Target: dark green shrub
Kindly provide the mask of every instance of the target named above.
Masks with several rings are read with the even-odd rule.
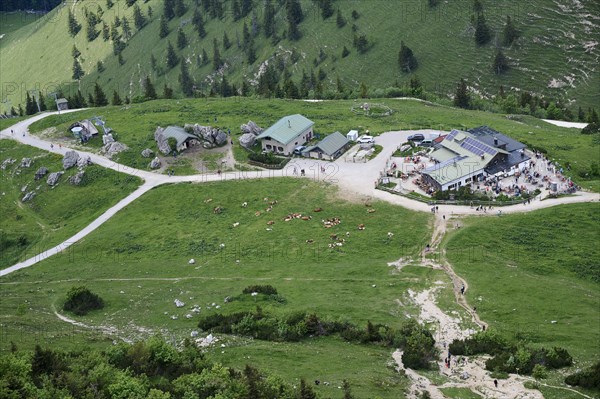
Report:
[[[251,294],[255,292],[260,294],[271,295],[277,295],[278,293],[276,289],[273,286],[269,285],[252,285],[245,288],[244,287],[243,293],[246,294]]]
[[[572,386],[579,386],[584,388],[588,388],[600,390],[600,361],[595,364],[589,368],[567,376],[565,379],[565,383]]]
[[[70,311],[77,315],[86,315],[89,311],[104,308],[104,301],[97,295],[93,293],[85,286],[81,286],[79,287],[72,287],[67,294],[67,299],[63,306],[64,311]]]

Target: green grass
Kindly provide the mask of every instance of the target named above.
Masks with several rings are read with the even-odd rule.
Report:
[[[600,337],[600,285],[597,261],[600,257],[598,245],[600,209],[596,203],[555,207],[526,214],[505,215],[492,221],[488,218],[473,218],[465,220],[465,227],[453,232],[447,242],[447,256],[457,272],[469,282],[468,300],[491,328],[499,331],[510,338],[537,346],[560,346],[566,348],[574,357],[578,368],[596,360],[600,355],[598,344]]]
[[[67,254],[55,256],[31,268],[11,274],[0,280],[0,312],[3,318],[3,351],[12,340],[21,348],[31,348],[37,335],[27,333],[42,328],[45,343],[72,348],[82,347],[91,338],[91,345],[102,345],[107,341],[96,333],[77,334],[70,325],[57,321],[52,309],[60,309],[67,290],[74,285],[87,285],[105,300],[105,308],[82,317],[70,316],[87,324],[116,326],[126,337],[137,338],[157,333],[182,339],[197,327],[198,316],[186,319],[190,306],[197,304],[202,307],[200,316],[216,312],[211,303],[219,304],[222,312],[250,310],[259,304],[265,311],[280,315],[298,311],[316,312],[324,318],[347,320],[364,327],[368,321],[396,326],[415,310],[401,308],[395,300],[405,296],[408,288],[422,289],[445,277],[444,272],[423,268],[407,268],[397,274],[386,264],[403,256],[415,255],[428,235],[428,214],[415,213],[384,203],[374,202],[375,213],[368,214],[364,205],[344,202],[334,195],[335,187],[294,179],[263,180],[163,186],[150,191],[87,237]],[[390,350],[381,347],[349,344],[337,337],[310,340],[299,343],[274,343],[223,337],[226,348],[215,347],[214,356],[227,364],[248,362],[269,368],[286,378],[297,378],[300,368],[305,378],[331,381],[336,387],[320,388],[333,397],[340,396],[337,385],[347,377],[360,397],[372,391],[383,398],[399,398],[406,383],[386,365],[392,360]],[[247,297],[224,304],[224,297],[240,295],[244,287],[254,284],[272,284],[286,300],[284,304]],[[334,251],[327,247],[333,232],[347,239],[345,245]],[[340,216],[343,223],[331,229],[323,228],[321,218]],[[313,215],[313,220],[282,220],[290,211]],[[279,201],[270,212],[265,212],[265,197]],[[172,301],[177,298],[187,303],[184,308],[177,309]],[[276,221],[271,231],[266,231],[268,219]],[[213,213],[215,205],[226,209],[220,214]],[[366,231],[356,230],[359,223],[367,224]],[[392,241],[387,240],[387,231],[396,232]],[[316,357],[319,361],[309,364],[303,360]],[[311,212],[317,205],[325,209],[319,213]],[[137,326],[152,330],[141,334]],[[264,212],[260,217],[253,215],[258,209]],[[248,208],[240,207],[243,201],[248,201]],[[192,257],[197,263],[187,264]]]
[[[452,387],[450,388],[441,388],[440,390],[443,394],[449,398],[456,399],[480,399],[483,397],[478,394],[467,388]]]
[[[26,26],[37,22],[44,14],[38,13],[31,13],[20,11],[14,12],[0,12],[0,34],[8,35],[2,38],[0,44],[5,45],[10,39],[9,34],[14,32]]]
[[[493,44],[480,47],[475,45],[471,28],[472,0],[441,3],[437,8],[430,9],[425,0],[410,3],[399,7],[392,2],[378,0],[342,2],[338,5],[348,23],[342,28],[337,28],[335,15],[324,22],[314,1],[302,0],[305,19],[300,26],[303,37],[295,43],[285,39],[275,44],[260,32],[254,39],[258,60],[249,66],[243,51],[238,48],[234,31],[241,35],[243,23],[251,24],[249,18],[233,22],[229,2],[225,4],[225,16],[222,20],[206,18],[207,36],[200,40],[189,22],[182,27],[191,44],[178,52],[180,57],[188,59],[190,72],[203,93],[211,89],[205,78],[213,73],[212,61],[198,64],[197,57],[204,49],[212,59],[212,44],[215,37],[221,44],[224,32],[228,32],[233,45],[227,51],[220,45],[221,56],[227,63],[227,79],[240,87],[243,78],[251,80],[257,72],[262,61],[272,58],[274,54],[281,54],[296,83],[303,74],[321,69],[327,74],[322,83],[325,91],[335,92],[338,76],[346,88],[356,91],[363,80],[375,96],[396,83],[405,84],[415,75],[400,72],[397,61],[400,42],[404,41],[413,51],[419,62],[416,74],[424,83],[426,90],[442,97],[454,92],[458,80],[462,77],[485,96],[496,95],[499,86],[519,88],[562,99],[564,103],[573,100],[584,108],[598,104],[597,89],[600,77],[595,68],[599,51],[598,45],[585,52],[584,42],[591,41],[588,29],[597,28],[597,21],[588,17],[598,12],[596,4],[584,3],[582,10],[574,7],[562,10],[551,0],[537,0],[524,7],[508,0],[482,2],[486,18],[494,36],[500,41],[506,15],[510,15],[521,35],[517,42],[503,51],[510,60],[511,69],[503,75],[495,75],[491,65],[495,49]],[[67,33],[67,7],[59,7],[38,20],[8,35],[0,41],[3,72],[0,83],[17,82],[17,90],[8,94],[13,104],[24,103],[24,89],[39,83],[42,87],[59,82],[76,87],[71,78],[72,66],[71,48],[75,44],[82,53],[81,61],[85,74],[81,86],[86,94],[97,80],[109,93],[118,88],[122,95],[136,96],[142,93],[141,78],[149,74],[159,92],[166,81],[180,92],[177,81],[180,71],[179,66],[167,71],[164,55],[168,40],[175,45],[179,19],[169,22],[171,33],[162,40],[158,35],[162,1],[151,0],[139,6],[146,15],[149,7],[153,7],[154,15],[148,25],[137,33],[131,22],[134,35],[123,52],[124,65],[119,64],[109,41],[104,42],[101,36],[89,43],[85,36],[84,2],[73,7],[76,18],[84,27],[74,39]],[[132,19],[132,9],[120,1],[109,11],[102,2],[104,12],[103,19],[109,26],[116,16]],[[353,48],[354,24],[359,34],[366,34],[373,47],[365,54],[360,54]],[[284,7],[278,7],[276,19],[277,34],[281,36],[286,26]],[[263,14],[262,3],[256,2],[255,10],[260,24]],[[553,78],[566,84],[560,88],[548,88]],[[289,55],[294,48],[301,56],[294,65]],[[152,71],[149,61],[153,53],[160,67]],[[96,72],[96,62],[103,60],[106,69],[103,73]],[[322,49],[326,60],[315,66],[315,61]],[[189,3],[189,11],[180,21],[191,20],[193,8]],[[344,45],[351,50],[350,56],[342,58],[341,54]],[[361,16],[356,21],[350,17],[353,9]],[[574,79],[571,85],[566,76]]]
[[[25,117],[13,117],[15,118],[1,119],[0,120],[0,130],[2,130],[6,129],[15,124],[27,118]],[[10,130],[6,133],[10,135]]]
[[[67,181],[68,177],[77,173],[77,168],[70,169],[61,177],[57,186],[50,188],[46,183],[46,177],[36,182],[33,177],[39,167],[46,166],[52,173],[63,169],[61,156],[23,145],[11,140],[0,140],[0,161],[10,158],[17,159],[15,163],[0,171],[0,189],[2,196],[0,203],[1,238],[3,246],[0,258],[0,268],[4,268],[28,257],[33,256],[61,242],[77,232],[122,198],[134,190],[140,183],[140,179],[119,173],[94,165],[87,167],[84,182],[79,186],[70,185]],[[24,193],[22,189],[26,186],[26,191],[36,191],[36,196],[31,202],[21,203]],[[33,162],[31,168],[20,168],[20,162],[23,157],[33,158]]]
[[[157,151],[153,136],[157,126],[180,125],[187,123],[214,124],[214,117],[218,116],[217,126],[225,130],[231,129],[236,160],[242,163],[247,162],[247,154],[239,146],[237,138],[242,134],[238,126],[252,120],[265,129],[285,115],[299,113],[314,121],[316,133],[327,134],[336,131],[346,132],[352,129],[369,130],[375,135],[388,131],[408,129],[438,129],[442,130],[465,129],[483,125],[487,125],[518,140],[547,149],[550,158],[562,165],[571,164],[571,171],[565,172],[586,189],[600,192],[600,180],[586,180],[578,176],[580,172],[589,170],[592,164],[598,161],[599,143],[594,141],[592,135],[581,135],[577,129],[560,128],[531,117],[523,117],[518,121],[511,120],[502,115],[487,112],[462,110],[438,105],[429,105],[418,101],[380,100],[395,111],[391,116],[384,118],[374,118],[355,114],[350,111],[354,101],[328,101],[317,103],[286,100],[265,100],[241,98],[224,99],[192,100],[160,100],[123,107],[109,107],[47,117],[31,125],[33,134],[56,125],[56,137],[72,136],[66,129],[75,121],[100,114],[104,116],[108,126],[116,131],[120,140],[129,146],[130,150],[120,154],[117,159],[126,165],[144,169],[148,167],[149,160],[141,156],[139,152],[148,147]]]

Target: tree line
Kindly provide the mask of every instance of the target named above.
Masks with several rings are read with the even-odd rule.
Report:
[[[2,0],[0,3],[0,11],[4,11],[8,12],[12,11],[23,10],[50,11],[62,2],[62,0]]]

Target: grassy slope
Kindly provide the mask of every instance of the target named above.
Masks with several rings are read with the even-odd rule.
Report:
[[[393,130],[429,128],[447,130],[455,128],[464,129],[483,125],[487,125],[514,138],[548,150],[550,159],[556,159],[561,165],[571,162],[573,179],[587,189],[600,191],[599,180],[581,180],[577,173],[581,170],[588,170],[592,162],[598,162],[600,151],[600,142],[590,135],[581,135],[578,129],[559,128],[532,117],[524,116],[512,121],[501,115],[478,111],[470,111],[406,100],[380,100],[395,112],[389,117],[375,118],[352,113],[350,109],[357,102],[349,101],[328,101],[317,103],[298,101],[231,98],[225,99],[191,100],[160,100],[123,107],[108,107],[46,118],[30,126],[33,133],[57,125],[56,137],[65,137],[68,126],[74,121],[98,114],[105,116],[108,125],[119,134],[119,139],[132,148],[120,156],[119,161],[128,165],[146,169],[149,161],[139,154],[146,146],[156,150],[153,134],[157,126],[180,125],[187,123],[214,124],[214,118],[218,117],[216,125],[225,129],[231,129],[232,135],[240,134],[239,126],[251,119],[265,129],[286,114],[301,113],[314,121],[316,133],[328,134],[337,130],[344,133],[351,129],[359,128],[362,134],[367,128],[375,134]],[[188,173],[183,169],[178,173]]]
[[[581,8],[574,7],[564,1],[538,0],[526,6],[505,0],[495,2],[483,1],[487,20],[495,34],[500,35],[506,16],[510,14],[523,36],[512,47],[504,50],[514,68],[500,78],[492,73],[491,64],[494,50],[492,45],[476,47],[470,31],[471,0],[464,0],[442,4],[436,9],[430,10],[426,0],[399,4],[381,0],[337,2],[349,24],[341,29],[336,28],[335,16],[324,22],[313,1],[302,0],[306,18],[300,27],[304,37],[298,42],[282,41],[275,47],[260,34],[255,39],[258,61],[248,67],[245,55],[236,47],[236,34],[241,37],[243,21],[233,22],[230,13],[230,1],[225,1],[226,15],[222,21],[212,20],[206,23],[208,35],[202,40],[198,39],[190,23],[192,8],[180,20],[170,21],[171,34],[165,39],[158,39],[158,19],[162,12],[161,1],[153,0],[141,5],[144,13],[151,6],[154,11],[153,21],[131,39],[123,54],[126,63],[121,67],[112,53],[111,44],[100,37],[90,44],[85,37],[84,2],[75,6],[74,11],[84,29],[73,39],[66,30],[67,12],[64,7],[57,8],[43,19],[7,36],[1,41],[2,83],[15,82],[28,88],[37,84],[44,86],[70,81],[72,64],[71,49],[74,43],[82,53],[82,65],[87,74],[82,83],[82,89],[88,91],[97,79],[108,93],[115,89],[131,97],[141,93],[140,77],[150,74],[158,89],[166,82],[179,90],[177,67],[163,74],[151,70],[149,59],[152,52],[165,70],[164,57],[168,39],[175,45],[177,27],[181,25],[192,43],[178,53],[190,61],[190,70],[200,86],[206,87],[206,77],[212,73],[212,64],[198,65],[195,60],[204,48],[212,58],[212,44],[215,37],[221,42],[226,29],[233,46],[228,50],[219,49],[229,66],[227,71],[230,81],[239,83],[243,77],[252,79],[261,62],[277,53],[283,54],[297,48],[302,55],[301,60],[290,68],[297,80],[303,70],[317,69],[312,63],[322,48],[328,56],[320,66],[328,74],[324,86],[334,88],[338,74],[347,87],[357,88],[362,80],[370,87],[388,88],[394,81],[407,82],[411,77],[398,71],[397,58],[400,41],[404,40],[413,50],[420,63],[417,73],[428,90],[443,95],[454,92],[456,81],[462,76],[482,94],[495,94],[499,85],[531,90],[555,97],[575,100],[584,107],[597,105],[600,75],[596,66],[600,47],[584,50],[584,43],[592,41],[600,23],[597,18],[600,8],[594,0],[580,1]],[[354,22],[359,32],[366,33],[373,46],[367,54],[360,55],[352,48]],[[131,18],[132,10],[120,1],[110,10],[104,10],[104,20],[110,24],[115,16]],[[280,36],[285,27],[284,10],[277,14],[276,24]],[[552,79],[574,82],[559,89],[547,88]],[[100,74],[95,71],[97,60],[103,60],[107,70]],[[350,56],[341,59],[341,50],[345,44],[352,52]],[[25,101],[17,94],[9,96],[13,104]],[[359,20],[353,21],[349,15],[353,9],[360,13]],[[256,5],[258,19],[262,21],[262,9]],[[94,3],[90,9],[97,10]]]
[[[589,362],[599,359],[600,351],[598,344],[600,337],[600,301],[598,265],[600,254],[597,244],[599,239],[598,223],[600,218],[600,208],[595,204],[576,205],[556,207],[524,215],[505,215],[491,222],[488,218],[473,218],[464,223],[466,227],[452,234],[447,244],[447,254],[456,271],[468,281],[470,286],[468,297],[483,319],[490,323],[490,327],[509,335],[542,346],[562,346],[567,348],[577,360]]]
[[[139,179],[131,177],[93,165],[86,169],[86,181],[80,186],[71,186],[66,179],[77,172],[76,168],[69,170],[61,177],[57,186],[51,189],[43,179],[36,182],[33,177],[38,167],[45,166],[52,172],[62,170],[62,157],[40,150],[18,144],[10,140],[0,140],[0,160],[11,158],[18,160],[0,173],[0,189],[2,196],[0,203],[0,216],[2,240],[7,247],[2,248],[0,259],[0,268],[4,268],[56,245],[77,232],[112,205],[135,189],[141,183]],[[39,186],[36,197],[31,201],[24,204],[20,201],[24,194],[21,189],[27,185],[29,192]],[[29,169],[19,167],[23,157],[34,158],[33,164]],[[22,236],[26,238],[26,244],[18,245],[15,241]]]
[[[407,267],[399,274],[392,273],[386,263],[408,254],[414,254],[426,239],[429,215],[415,213],[383,203],[374,203],[375,213],[367,214],[365,205],[345,203],[332,195],[333,188],[312,182],[279,179],[275,180],[231,182],[218,184],[164,186],[150,191],[76,246],[70,255],[51,258],[33,268],[7,276],[0,292],[0,313],[5,321],[3,351],[13,339],[22,348],[33,344],[25,332],[42,328],[43,341],[51,345],[77,346],[91,338],[89,333],[83,336],[72,335],[70,326],[58,321],[52,313],[52,305],[59,307],[65,292],[73,284],[86,284],[105,299],[107,306],[104,310],[78,319],[93,325],[115,325],[128,336],[138,336],[135,325],[181,339],[195,329],[197,316],[189,320],[184,317],[192,304],[201,305],[203,314],[214,312],[206,307],[214,302],[220,304],[221,311],[228,312],[262,306],[264,310],[281,314],[301,310],[314,311],[328,318],[349,320],[364,326],[367,320],[397,325],[413,309],[399,307],[395,299],[403,298],[408,288],[420,289],[438,280],[449,282],[440,271]],[[228,364],[254,363],[266,367],[287,378],[299,376],[299,368],[307,379],[329,381],[337,387],[343,378],[349,378],[358,397],[379,395],[383,398],[398,398],[405,381],[385,365],[391,360],[390,351],[376,346],[349,345],[337,338],[321,339],[295,344],[278,344],[225,337],[226,348],[215,347],[214,356]],[[226,296],[238,296],[244,287],[255,283],[273,284],[288,301],[284,304],[255,300],[248,295],[227,304],[222,301]],[[328,249],[329,234],[351,232],[340,252]],[[282,219],[289,211],[313,214],[312,221],[294,220],[285,223]],[[329,230],[321,226],[321,217],[341,216],[342,224]],[[272,212],[256,217],[253,212],[266,209],[265,197],[279,200]],[[177,310],[173,303],[175,297],[186,302],[186,307]],[[218,204],[225,207],[223,214],[215,215],[211,209]],[[336,387],[323,388],[334,397],[340,397]],[[356,229],[357,223],[366,223],[367,229],[361,232]],[[273,231],[265,231],[269,219],[274,220]],[[391,243],[386,240],[388,230],[396,233]],[[323,206],[324,212],[312,213],[314,206]],[[27,308],[20,306],[25,296],[29,302]],[[309,237],[316,241],[311,245],[304,242]],[[195,258],[196,265],[188,265],[189,258]],[[99,336],[91,344],[104,342]],[[105,281],[109,278],[134,280]],[[248,200],[248,209],[239,205]],[[179,320],[171,320],[170,315],[177,315]],[[173,280],[151,280],[165,277]],[[240,227],[231,227],[238,220]]]

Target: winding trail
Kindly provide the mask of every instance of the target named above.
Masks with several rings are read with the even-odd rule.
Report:
[[[400,132],[388,132],[378,136],[377,142],[384,147],[378,156],[366,163],[355,163],[345,162],[341,157],[333,163],[307,159],[293,159],[283,170],[243,171],[182,176],[167,176],[122,165],[96,153],[76,150],[80,155],[89,156],[92,162],[115,171],[142,178],[144,182],[140,187],[105,212],[76,234],[58,245],[34,256],[0,271],[0,277],[31,266],[63,251],[95,230],[122,209],[151,189],[164,184],[188,182],[198,183],[252,179],[261,179],[284,177],[295,177],[293,169],[303,169],[307,172],[305,178],[335,184],[340,187],[342,194],[348,194],[352,197],[358,197],[383,200],[416,211],[429,212],[431,207],[427,204],[375,189],[375,180],[396,148],[400,139],[404,139],[417,131],[404,131]],[[54,145],[51,141],[45,140],[29,134],[28,128],[32,123],[59,112],[46,112],[17,123],[0,132],[0,139],[14,139],[21,143],[62,155],[71,149],[65,146]],[[562,204],[584,202],[600,202],[600,194],[582,192],[574,196],[564,197],[550,201],[536,200],[527,205],[514,205],[501,208],[503,213],[524,212]],[[439,214],[454,215],[476,214],[484,216],[465,206],[443,205],[439,207]],[[445,231],[445,223],[436,223],[433,240],[436,245],[442,238]],[[467,284],[455,276],[455,284]],[[60,112],[64,114],[81,110],[76,109]],[[429,130],[422,130],[418,132],[434,132]]]

